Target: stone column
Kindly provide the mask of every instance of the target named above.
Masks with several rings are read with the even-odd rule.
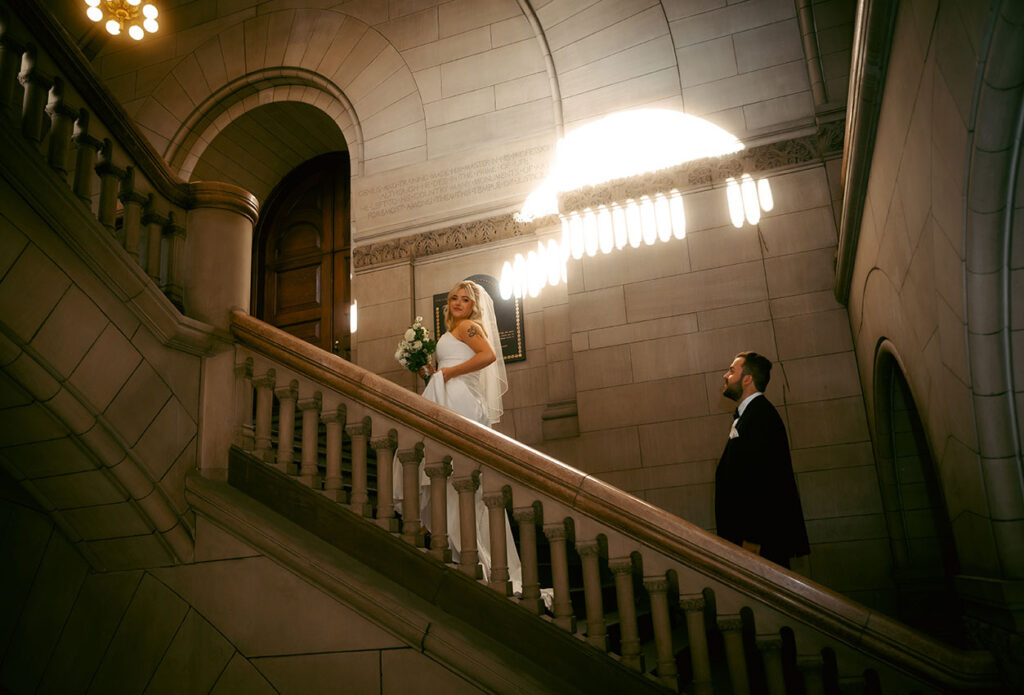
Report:
[[[761,654],[765,670],[766,682],[769,695],[786,695],[786,688],[782,660],[782,638],[777,634],[757,635],[756,642],[758,649]]]
[[[576,626],[569,591],[568,563],[567,552],[567,533],[564,521],[544,525],[544,532],[550,545],[554,591],[553,621],[556,625],[573,634]]]
[[[64,81],[56,77],[50,92],[50,99],[46,109],[50,116],[51,122],[47,156],[49,166],[66,177],[68,170],[68,159],[74,122],[78,113],[64,102]]]
[[[72,140],[77,148],[74,182],[73,187],[75,194],[91,208],[92,204],[92,186],[96,154],[102,144],[98,139],[89,135],[89,113],[81,109],[75,124],[75,130]]]
[[[123,244],[126,252],[138,263],[140,267],[144,267],[144,260],[142,253],[141,233],[143,205],[147,202],[147,197],[135,191],[135,171],[133,167],[127,167],[118,196],[123,206],[123,224],[122,228]]]
[[[276,375],[275,370],[270,368],[264,376],[253,380],[253,384],[256,389],[256,417],[254,447],[254,454],[266,463],[274,463],[274,454],[272,449],[271,432],[273,397],[273,392],[276,382]]]
[[[694,683],[711,684],[711,671],[704,617],[705,600],[703,593],[685,595],[680,597],[680,604],[685,612]]]
[[[593,646],[603,651],[608,651],[608,639],[604,615],[602,591],[599,568],[599,543],[595,540],[577,542],[576,549],[581,558],[583,575],[587,625],[587,641]]]
[[[145,249],[144,268],[152,280],[159,286],[161,282],[161,265],[163,228],[167,223],[167,218],[156,212],[155,205],[155,198],[150,194],[144,207],[142,222],[145,233]],[[140,249],[140,256],[143,255]]]
[[[620,619],[622,662],[629,667],[642,673],[644,669],[644,659],[640,652],[640,644],[633,587],[633,566],[631,557],[609,558],[609,567],[614,576],[619,617]]]
[[[184,311],[184,289],[186,280],[187,268],[185,254],[186,237],[185,232],[185,227],[178,223],[175,214],[172,210],[168,215],[166,224],[162,228],[162,235],[166,242],[166,275],[161,289],[171,302],[180,309]],[[230,322],[228,318],[215,326],[226,328]],[[196,314],[191,318],[205,319]]]
[[[461,545],[459,549],[459,569],[464,573],[478,580],[483,578],[482,568],[479,561],[475,515],[475,493],[479,486],[479,474],[475,471],[470,475],[454,479],[453,486],[458,493]]]
[[[235,445],[247,452],[252,452],[254,448],[253,403],[253,358],[248,358],[244,362],[235,364],[235,400],[239,411],[237,418],[238,424],[234,439]]]
[[[367,449],[368,439],[371,435],[371,419],[367,416],[360,422],[347,426],[346,431],[351,440],[352,484],[350,507],[355,513],[365,517],[373,517],[372,505],[369,500],[367,477]]]
[[[750,692],[745,653],[742,637],[742,621],[739,614],[733,614],[718,617],[718,626],[723,636],[732,690],[735,695],[749,695]]]
[[[452,555],[448,531],[447,503],[448,499],[447,491],[448,481],[453,471],[450,456],[443,459],[426,465],[424,470],[430,481],[431,513],[431,527],[430,554],[443,563],[452,563]]]
[[[17,102],[15,95],[15,90],[18,85],[18,73],[21,67],[24,46],[16,42],[6,33],[0,36],[0,114],[13,121],[14,106]]]
[[[419,464],[423,457],[423,443],[418,443],[411,449],[398,451],[398,457],[402,466],[404,498],[403,502],[402,537],[407,543],[416,546],[420,545],[423,539],[421,521],[419,517],[420,513]]]
[[[677,691],[678,687],[677,670],[672,642],[671,625],[667,595],[669,583],[664,576],[644,577],[644,586],[650,596],[653,628],[656,645],[658,680],[665,686]]]
[[[186,225],[189,231],[185,246],[183,300],[185,314],[223,329],[230,328],[230,312],[235,309],[248,312],[250,304],[251,266],[253,227],[258,217],[258,203],[254,196],[240,188],[229,184],[208,182],[189,183],[190,207],[187,214]]]
[[[344,424],[346,413],[346,408],[343,404],[336,409],[327,411],[322,413],[320,419],[325,425],[326,444],[325,449],[325,463],[324,496],[336,502],[347,503],[348,499],[344,489],[341,466],[342,460],[342,428]]]
[[[317,462],[319,443],[319,427],[320,413],[322,406],[322,396],[321,392],[316,392],[312,398],[300,400],[297,405],[301,413],[301,460],[298,479],[304,484],[314,489],[321,489]]]
[[[506,519],[505,498],[503,492],[496,491],[484,494],[483,500],[488,512],[488,524],[491,547],[491,568],[488,585],[506,596],[512,596],[512,585],[510,579],[508,564],[508,553],[506,529]]]
[[[392,533],[399,532],[399,522],[395,516],[393,478],[393,469],[394,453],[397,446],[397,433],[392,429],[387,435],[371,439],[370,444],[376,453],[377,469],[377,494],[378,498],[377,517],[377,525]]]
[[[520,555],[523,576],[522,595],[520,604],[537,615],[543,614],[544,606],[540,596],[539,574],[536,531],[536,510],[531,506],[514,509],[514,517],[519,525]]]
[[[24,88],[22,115],[22,133],[28,139],[37,143],[41,142],[44,135],[44,114],[49,90],[53,83],[52,78],[42,73],[36,66],[34,50],[30,49],[23,57],[23,70],[19,76],[19,80]]]
[[[275,466],[284,473],[292,474],[296,473],[293,463],[295,409],[297,397],[297,382],[293,380],[288,386],[276,390],[275,394],[279,403],[278,432],[279,437],[278,450]]]
[[[802,675],[804,684],[804,695],[824,695],[824,686],[822,670],[822,659],[820,654],[808,654],[797,656],[797,666]]]
[[[124,169],[113,165],[113,145],[110,139],[105,139],[100,150],[100,157],[99,162],[94,168],[100,180],[100,197],[98,211],[98,221],[112,234],[116,234],[116,224],[117,200],[120,184],[126,173]],[[122,236],[118,236],[118,242],[123,248],[124,242],[122,227]]]

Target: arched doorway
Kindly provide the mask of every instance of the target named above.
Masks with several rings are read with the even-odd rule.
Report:
[[[286,176],[270,195],[256,230],[254,269],[254,315],[308,342],[346,357],[350,356],[351,250],[350,217],[350,168],[348,152],[335,152],[316,157],[299,166]]]
[[[955,545],[937,470],[913,395],[900,364],[885,341],[878,354],[876,368],[878,383],[876,391],[877,445],[879,474],[893,560],[893,578],[897,593],[895,612],[899,619],[935,637],[954,644],[962,643],[962,608],[952,580],[959,570]]]

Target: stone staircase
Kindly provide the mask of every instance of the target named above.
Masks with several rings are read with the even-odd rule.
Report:
[[[758,693],[994,692],[999,688],[991,654],[953,649],[790,572],[757,558],[659,509],[481,426],[240,312],[232,318],[236,371],[235,444],[229,480],[296,523],[326,503],[378,531],[379,545],[365,556],[371,567],[389,545],[409,545],[425,563],[465,575],[460,602],[474,603],[477,593],[497,595],[515,620],[516,630],[492,629],[506,620],[468,609],[460,614],[471,626],[511,645],[534,644],[522,616],[573,638],[568,641],[661,691]],[[523,566],[523,593],[513,596],[503,563],[496,559],[489,582],[480,581],[472,522],[463,523],[459,564],[452,564],[445,526],[448,483],[460,491],[461,518],[473,520],[473,492],[481,485],[492,528],[503,529],[502,516],[508,512]],[[247,477],[271,473],[294,492],[261,496],[238,478],[242,459]],[[397,452],[402,468],[407,516],[394,513],[390,464]],[[431,478],[431,535],[418,517],[421,469]],[[490,533],[494,557],[504,556],[504,533]],[[554,604],[549,611],[540,599],[540,588],[553,590]],[[523,658],[545,658],[552,646],[536,654],[524,647]],[[407,578],[411,591],[420,580],[414,573]]]

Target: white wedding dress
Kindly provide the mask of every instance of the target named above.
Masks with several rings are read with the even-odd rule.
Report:
[[[446,383],[439,370],[429,381],[422,396],[444,406],[464,417],[489,427],[491,423],[486,415],[479,371],[451,378]],[[478,553],[485,579],[490,578],[491,558],[488,513],[482,498],[482,481],[475,494],[476,522]],[[446,331],[438,340],[436,348],[437,369],[453,367],[471,358],[476,353],[467,345]],[[450,482],[447,487],[448,497],[447,507],[449,546],[452,550],[453,560],[457,560],[461,546],[461,531],[458,509],[458,494]],[[508,570],[514,593],[522,593],[522,573],[520,561],[506,513],[505,518],[506,545],[508,550]],[[429,478],[421,472],[421,521],[429,531],[430,515]],[[396,466],[394,476],[394,493],[397,509],[404,494],[401,470],[396,458]]]

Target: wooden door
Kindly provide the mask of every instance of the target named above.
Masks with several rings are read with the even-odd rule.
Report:
[[[332,153],[315,158],[297,168],[283,180],[271,195],[257,230],[257,259],[256,315],[269,323],[322,348],[348,357],[350,353],[349,315],[350,309],[350,181],[348,153]]]

